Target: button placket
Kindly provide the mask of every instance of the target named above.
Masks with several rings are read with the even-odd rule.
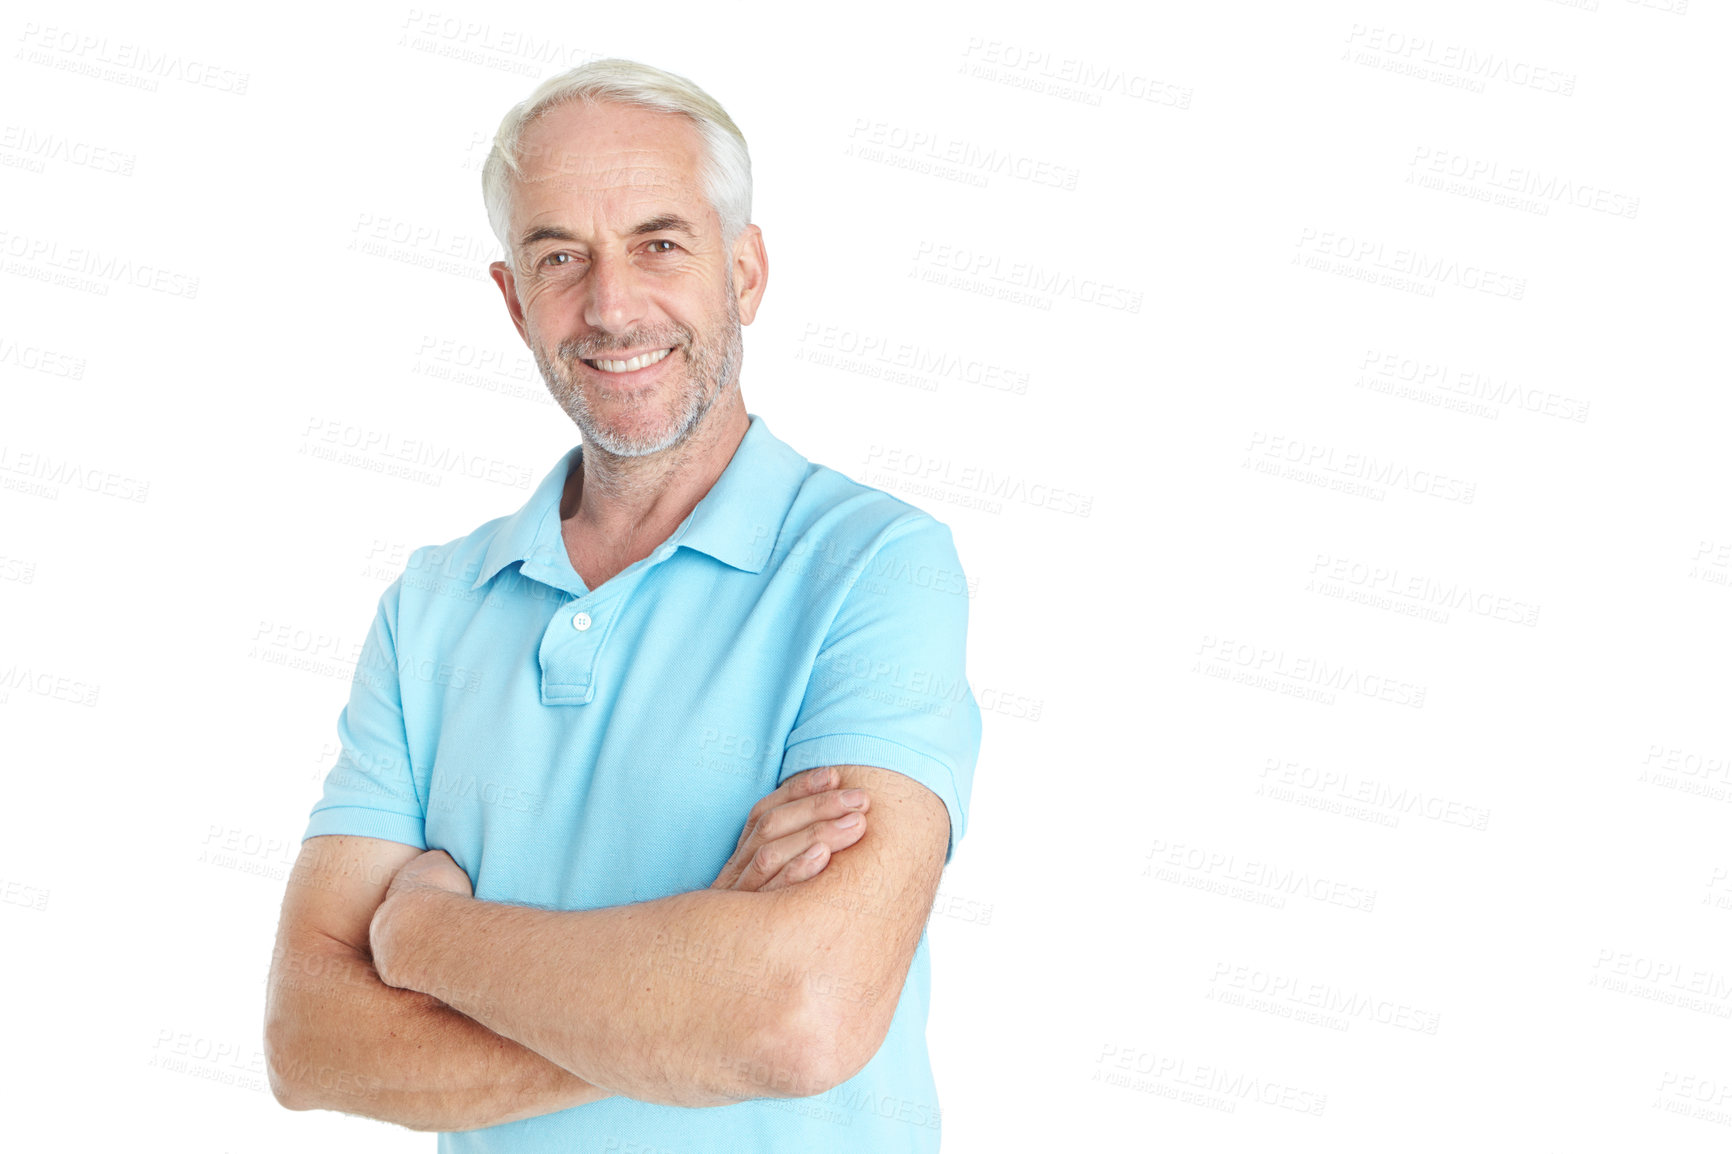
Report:
[[[678,547],[666,543],[645,559],[649,562],[617,575],[602,585],[599,591],[575,598],[556,611],[544,633],[539,651],[541,670],[541,697],[544,704],[587,704],[595,695],[595,668],[612,629],[650,572],[674,555]]]
[[[545,629],[539,649],[541,672],[541,696],[544,704],[584,704],[593,698],[595,664],[611,618],[612,608],[586,598],[568,602],[556,611]],[[578,609],[580,603],[589,607]]]

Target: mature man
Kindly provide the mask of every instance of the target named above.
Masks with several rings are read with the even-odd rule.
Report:
[[[967,595],[948,529],[927,514],[799,456],[743,407],[740,326],[755,318],[768,267],[760,229],[749,223],[750,177],[745,142],[724,110],[688,81],[627,61],[600,61],[546,82],[504,119],[484,175],[489,212],[508,257],[491,268],[513,321],[582,436],[519,511],[442,546],[422,548],[382,596],[339,727],[343,753],[328,777],[286,894],[270,979],[265,1040],[274,1092],[291,1109],[331,1108],[443,1133],[440,1150],[580,1151],[933,1150],[940,1114],[924,1044],[929,975],[924,928],[941,870],[962,830],[981,728],[963,673]]]

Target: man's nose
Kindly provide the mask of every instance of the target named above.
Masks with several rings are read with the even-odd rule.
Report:
[[[626,256],[609,254],[595,258],[587,276],[584,321],[590,327],[613,332],[623,332],[644,320],[644,294],[637,274]]]

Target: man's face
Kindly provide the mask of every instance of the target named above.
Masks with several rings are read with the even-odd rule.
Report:
[[[586,442],[619,456],[644,456],[680,443],[737,381],[742,355],[740,325],[751,321],[764,283],[763,249],[754,225],[727,249],[699,178],[701,142],[695,127],[678,115],[620,105],[571,102],[545,113],[523,133],[523,177],[514,183],[510,216],[511,259],[492,266],[509,308],[555,399],[579,427]]]

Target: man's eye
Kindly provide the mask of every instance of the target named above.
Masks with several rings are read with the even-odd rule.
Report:
[[[649,242],[647,248],[653,253],[665,253],[674,251],[678,247],[676,243],[668,239],[660,239]],[[659,246],[666,246],[665,248],[657,247]]]
[[[542,263],[545,265],[551,265],[558,266],[569,262],[571,258],[571,254],[564,252],[555,252],[544,258]]]

